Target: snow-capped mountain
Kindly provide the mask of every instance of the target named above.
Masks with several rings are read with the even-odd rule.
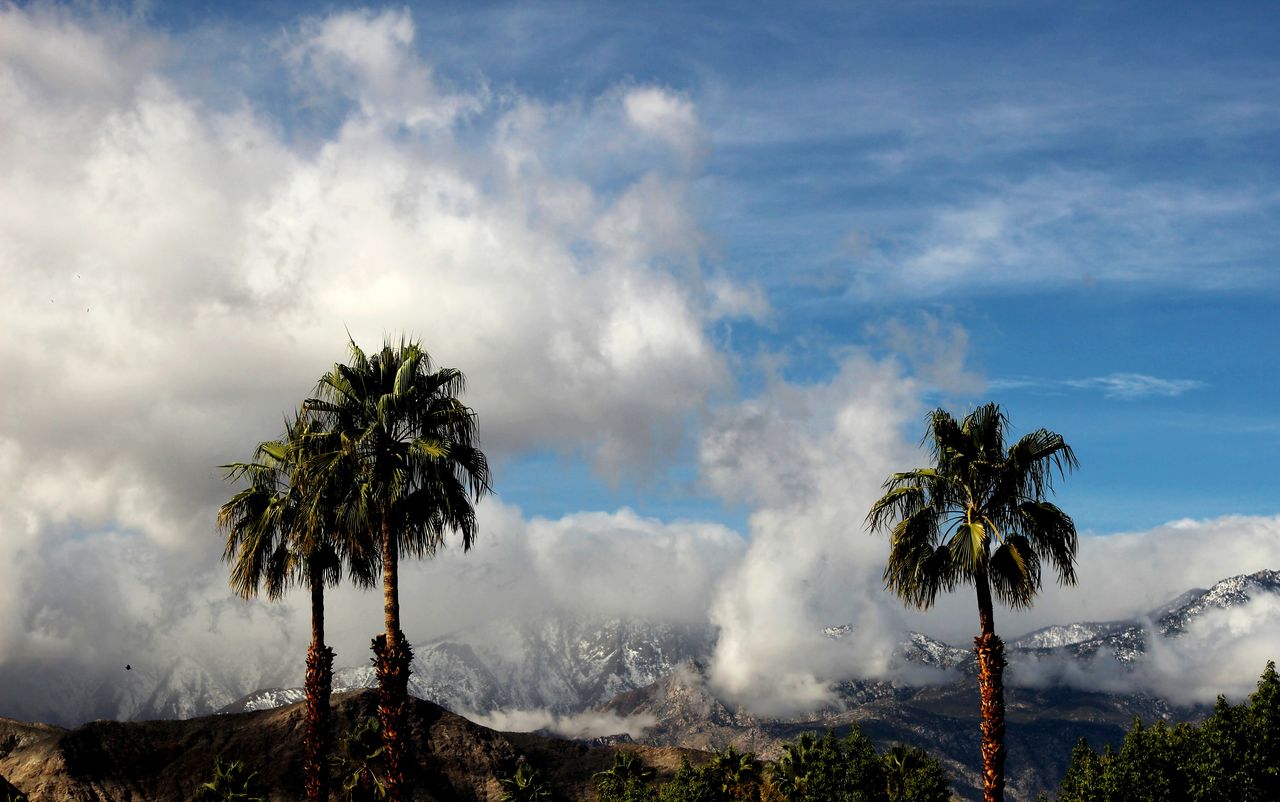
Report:
[[[496,710],[537,709],[560,713],[578,712],[608,700],[619,693],[646,686],[667,675],[686,660],[708,658],[714,645],[714,630],[705,626],[576,617],[493,623],[485,628],[414,646],[415,652],[410,682],[410,693],[454,710],[481,715]],[[303,698],[301,689],[274,688],[253,693],[226,706],[220,712],[265,709]],[[336,691],[372,687],[377,685],[372,666],[335,670],[334,687]]]
[[[690,660],[709,663],[716,636],[711,625],[669,624],[581,617],[492,622],[489,626],[416,645],[411,690],[416,695],[464,713],[541,709],[564,714],[586,710],[624,692],[646,687]],[[119,719],[184,718],[215,711],[266,709],[301,700],[299,655],[263,649],[248,655],[228,651],[211,664],[180,654],[139,655],[130,670],[105,671],[74,663],[36,670],[13,660],[0,666],[0,680],[23,702],[21,708],[4,711],[9,716],[69,725],[97,718]],[[1144,616],[1124,621],[1072,623],[1047,627],[1009,641],[1007,650],[1013,667],[1027,661],[1113,659],[1123,667],[1141,663],[1150,637],[1180,638],[1214,610],[1243,607],[1262,597],[1280,598],[1280,571],[1262,571],[1221,580],[1208,589],[1193,589]],[[975,669],[971,650],[916,633],[903,633],[900,662],[966,674]],[[900,695],[902,679],[894,683],[848,678],[834,684],[842,705],[857,705]],[[339,669],[335,674],[335,690],[375,686],[374,670],[367,664]],[[837,639],[858,637],[850,626],[827,627],[825,635]]]
[[[18,659],[0,664],[0,681],[6,688],[12,705],[3,713],[14,718],[69,726],[96,719],[133,720],[187,718],[212,712],[254,689],[288,684],[298,672],[296,655],[265,651],[251,654],[226,653],[211,661],[200,661],[181,653],[138,654],[136,664],[119,664],[108,669],[68,659],[65,663],[31,665]]]
[[[1210,588],[1189,590],[1170,602],[1137,619],[1106,622],[1079,623],[1051,626],[1032,632],[1009,643],[1010,659],[1068,657],[1084,660],[1095,659],[1098,654],[1109,655],[1121,664],[1133,664],[1141,660],[1147,651],[1148,639],[1152,634],[1165,638],[1179,638],[1199,619],[1211,611],[1245,606],[1258,596],[1280,596],[1280,571],[1264,570],[1252,574],[1236,576],[1219,581]]]
[[[416,645],[410,692],[458,711],[483,715],[496,710],[544,709],[559,713],[578,712],[600,705],[621,693],[643,688],[669,675],[687,661],[708,664],[714,648],[714,631],[708,626],[658,624],[614,619],[605,621],[579,618],[494,623],[484,629]],[[1244,605],[1259,594],[1280,594],[1280,571],[1263,571],[1225,579],[1208,589],[1194,589],[1137,619],[1106,622],[1082,622],[1046,627],[1010,641],[1007,646],[1010,663],[1053,660],[1089,660],[1109,656],[1123,666],[1142,660],[1150,634],[1175,639],[1209,610]],[[906,633],[898,651],[902,662],[964,674],[977,672],[972,651],[916,632]],[[840,709],[903,695],[904,683],[848,678],[833,683]],[[225,712],[271,708],[303,699],[301,689],[273,689],[256,692],[223,708]],[[335,674],[335,691],[377,686],[372,666],[339,670]],[[823,633],[834,640],[857,637],[848,624],[827,627]]]

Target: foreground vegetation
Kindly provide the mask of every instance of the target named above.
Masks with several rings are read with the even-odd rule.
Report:
[[[1220,695],[1213,714],[1198,726],[1184,723],[1169,726],[1163,720],[1149,727],[1136,720],[1117,751],[1108,746],[1099,754],[1083,738],[1073,751],[1071,763],[1060,785],[1056,802],[1272,802],[1280,797],[1280,683],[1274,662],[1269,661],[1253,695],[1240,705],[1231,705]]]
[[[613,767],[594,775],[595,802],[866,802],[948,802],[948,778],[940,763],[920,749],[899,745],[879,755],[872,744],[856,727],[847,737],[837,738],[831,731],[820,737],[809,732],[784,747],[778,760],[766,762],[730,747],[713,754],[710,760],[695,767],[685,758],[670,780],[660,785],[654,783],[656,772],[634,752],[617,751]],[[532,802],[536,800],[563,800],[530,764],[522,762],[513,776],[504,781],[503,802]]]

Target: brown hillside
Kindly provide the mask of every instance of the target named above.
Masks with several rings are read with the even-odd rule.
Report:
[[[299,704],[267,711],[204,717],[185,721],[93,722],[73,730],[0,718],[0,775],[38,802],[187,802],[200,784],[210,778],[215,757],[243,761],[256,772],[271,801],[298,800],[304,798],[301,773],[303,706]],[[410,735],[417,760],[414,800],[429,801],[496,802],[501,793],[499,778],[511,775],[521,756],[543,772],[569,799],[589,799],[591,774],[609,767],[618,748],[634,749],[663,776],[671,775],[685,750],[643,746],[599,747],[533,734],[507,734],[484,728],[433,704],[414,699]],[[375,714],[376,694],[368,690],[334,697],[335,734],[344,733],[361,718]]]

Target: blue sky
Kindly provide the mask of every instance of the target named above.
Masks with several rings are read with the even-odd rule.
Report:
[[[860,521],[885,475],[926,459],[917,447],[927,410],[1000,402],[1019,431],[1041,426],[1063,433],[1082,461],[1057,496],[1083,532],[1079,594],[1049,589],[1033,613],[1009,614],[1009,628],[1130,614],[1227,575],[1280,566],[1280,514],[1269,470],[1280,442],[1275,313],[1280,294],[1280,18],[1265,4],[926,2],[800,4],[615,3],[203,4],[0,3],[0,304],[11,333],[0,344],[0,371],[8,378],[0,441],[0,655],[75,655],[105,665],[160,634],[205,633],[207,616],[229,615],[270,650],[277,617],[264,606],[229,607],[212,515],[228,490],[215,466],[246,457],[343,352],[347,331],[368,348],[385,333],[417,335],[441,363],[463,368],[497,478],[476,551],[423,564],[408,600],[459,626],[477,614],[454,597],[498,576],[494,605],[540,610],[600,604],[578,581],[587,574],[618,590],[621,608],[714,622],[722,631],[721,687],[749,695],[782,674],[815,689],[839,661],[807,638],[829,623],[851,621],[870,637],[914,626],[961,638],[974,627],[968,601],[926,619],[907,617],[879,586],[885,544],[863,534]],[[362,617],[333,621],[338,645],[369,642]],[[884,652],[862,648],[860,670],[875,675]],[[440,634],[439,618],[412,625],[411,638]],[[354,592],[333,610],[377,610]]]
[[[760,285],[772,310],[765,321],[738,321],[710,333],[733,358],[739,393],[759,388],[759,359],[777,359],[783,376],[802,382],[831,376],[841,348],[874,340],[867,332],[894,318],[921,326],[924,314],[967,332],[966,363],[986,388],[933,392],[930,401],[960,409],[991,398],[1004,404],[1018,425],[1048,427],[1064,433],[1082,457],[1082,470],[1062,487],[1062,499],[1084,528],[1099,532],[1143,529],[1175,518],[1275,512],[1266,466],[1277,445],[1275,328],[1280,154],[1275,16],[1262,4],[891,3],[722,6],[661,4],[415,4],[416,49],[445,84],[530,95],[549,103],[584,103],[618,85],[659,85],[692,101],[704,130],[690,204],[708,243],[702,267]],[[659,517],[710,515],[741,525],[744,513],[689,485],[692,469],[614,485],[597,477],[581,459],[538,451],[507,463],[502,496],[533,514],[557,516],[578,508],[626,505]],[[179,66],[200,81],[230,46],[250,49],[277,40],[311,8],[274,5],[269,11],[157,4],[143,15],[174,38],[203,45],[178,55]],[[324,130],[342,111],[291,92],[271,69],[245,76],[244,90],[298,140]],[[635,173],[607,162],[587,165],[595,187],[625,186]],[[584,141],[564,144],[566,169],[578,168]],[[1127,390],[1107,377],[1139,376]],[[466,134],[487,135],[481,119]]]

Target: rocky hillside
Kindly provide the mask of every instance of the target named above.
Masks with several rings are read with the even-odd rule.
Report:
[[[953,790],[964,799],[980,800],[978,697],[976,683],[968,676],[942,685],[916,688],[850,680],[836,685],[838,700],[821,711],[790,719],[768,719],[722,701],[709,686],[702,666],[691,662],[656,684],[617,696],[599,710],[621,716],[651,717],[657,721],[637,742],[649,745],[675,745],[709,751],[731,746],[775,759],[783,742],[796,739],[802,732],[832,730],[843,736],[856,724],[883,750],[899,742],[923,747],[943,762],[953,780]],[[1160,718],[1192,721],[1209,713],[1208,708],[1177,708],[1158,698],[1140,694],[1105,694],[1064,687],[1036,689],[1007,687],[1008,799],[1031,801],[1042,791],[1053,791],[1065,770],[1073,747],[1082,736],[1095,745],[1119,743],[1136,715],[1148,722]]]
[[[198,718],[182,721],[94,722],[73,730],[0,718],[0,775],[37,802],[188,802],[198,785],[210,777],[214,759],[241,760],[257,772],[270,800],[298,800],[304,798],[301,773],[303,709],[299,704],[273,710]],[[585,798],[592,774],[611,766],[615,746],[598,747],[534,734],[506,734],[486,729],[429,702],[414,700],[409,735],[418,761],[414,800],[424,801],[495,802],[501,794],[499,779],[510,775],[522,757],[544,772],[551,782],[571,798]],[[335,732],[346,732],[359,720],[374,713],[376,701],[373,692],[343,694],[335,700]],[[628,745],[641,752],[645,761],[669,776],[686,750]]]

